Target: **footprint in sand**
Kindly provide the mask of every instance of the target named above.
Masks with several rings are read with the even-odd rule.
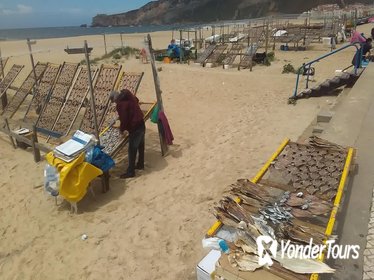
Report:
[[[114,203],[109,205],[104,209],[109,213],[116,211],[119,207],[121,205],[117,204],[114,204]]]

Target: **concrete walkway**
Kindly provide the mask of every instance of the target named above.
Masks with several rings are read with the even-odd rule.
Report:
[[[349,280],[358,279],[374,279],[374,212],[371,213],[372,202],[374,183],[374,101],[374,65],[372,62],[362,75],[350,92],[345,96],[343,96],[341,102],[335,107],[333,117],[325,131],[321,135],[321,137],[336,143],[357,148],[357,152],[355,162],[357,166],[355,172],[351,172],[350,181],[346,187],[342,203],[342,208],[337,219],[338,223],[335,231],[338,236],[338,243],[341,245],[360,245],[360,259],[336,260],[334,266],[337,270],[336,274],[331,278],[340,280],[345,279]],[[323,279],[327,279],[331,277],[323,277]]]

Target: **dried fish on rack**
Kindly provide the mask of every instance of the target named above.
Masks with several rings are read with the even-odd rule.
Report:
[[[29,122],[36,122],[37,118],[33,115],[36,113],[38,115],[46,103],[47,102],[47,98],[54,84],[60,70],[61,65],[48,63],[46,70],[44,72],[39,84],[36,88],[35,92],[27,110],[24,117],[24,121]]]
[[[0,82],[0,97],[1,97],[5,94],[7,89],[9,88],[20,72],[23,68],[25,66],[21,65],[18,65],[14,64],[10,70],[8,72],[4,78]]]
[[[35,73],[32,70],[31,71],[24,82],[22,84],[8,104],[7,106],[2,113],[4,117],[9,118],[10,118],[14,115],[25,100],[28,95],[29,94],[36,83],[38,81],[39,81],[45,71],[47,67],[47,64],[40,63],[38,62],[35,66]],[[35,74],[37,79],[37,81],[36,82],[35,80]]]
[[[216,207],[215,206],[216,214],[224,213],[226,216],[226,214],[231,217],[231,219],[237,223],[239,223],[242,221],[246,223],[254,224],[254,222],[251,216],[247,214],[243,208],[235,201],[230,197],[224,197],[220,202],[220,206]]]
[[[76,73],[79,64],[75,63],[67,63],[65,62],[62,66],[61,70],[57,78],[56,83],[52,90],[50,94],[49,99],[42,111],[37,122],[37,126],[46,129],[51,130],[53,126],[66,99],[66,95],[67,95],[72,83]]]
[[[305,196],[301,191],[300,193],[290,193],[288,199],[284,202],[287,206],[291,207],[291,214],[298,218],[315,216],[328,215],[330,212],[332,207],[330,203],[319,199],[315,196],[306,194]]]
[[[266,191],[266,189],[261,187],[246,179],[239,179],[235,184],[231,185],[231,189],[230,192],[235,195],[241,196],[245,196],[245,198],[243,198],[243,202],[255,200],[259,202],[259,204],[263,204],[270,203],[274,201],[274,197],[269,194],[270,193]]]
[[[310,274],[317,273],[315,274],[330,273],[334,273],[336,269],[333,269],[326,264],[317,260],[311,259],[292,258],[288,258],[287,254],[285,254],[283,258],[278,252],[276,259],[275,257],[275,260],[280,263],[282,267],[289,270],[299,274]]]
[[[320,233],[320,232],[310,227],[305,227],[291,223],[283,223],[278,226],[276,231],[276,235],[278,239],[286,240],[290,240],[297,243],[308,244],[309,244],[311,239],[313,239],[313,244],[319,245],[323,244],[324,238],[325,240],[325,235]]]
[[[81,66],[78,71],[77,75],[63,106],[53,126],[52,130],[59,133],[63,135],[67,135],[71,128],[79,113],[79,112],[83,105],[88,92],[89,87],[88,74],[88,70],[86,66]],[[94,80],[99,69],[92,66],[91,71],[91,76]]]
[[[321,199],[330,201],[334,199],[339,183],[340,178],[343,170],[347,153],[346,149],[322,139],[315,137],[310,140],[312,144],[306,145],[291,142],[284,150],[282,154],[276,159],[270,168],[270,177],[282,183],[285,181],[291,191],[301,191],[316,196]]]
[[[291,209],[292,208],[287,208],[280,206],[276,203],[272,204],[274,205],[269,205],[266,207],[259,210],[259,212],[263,218],[264,219],[273,223],[274,224],[278,224],[289,221],[293,218],[292,214],[290,213]]]
[[[339,151],[347,151],[347,148],[344,147],[334,143],[328,141],[324,139],[320,138],[316,136],[311,136],[308,141],[309,145],[310,145],[314,147],[322,148]]]
[[[228,258],[229,262],[233,267],[237,267],[240,271],[247,271],[252,272],[261,267],[259,264],[259,257],[256,255],[252,254],[248,254],[241,252],[236,251],[229,254]]]
[[[98,126],[100,126],[107,110],[109,103],[109,97],[110,93],[114,88],[116,82],[120,71],[122,66],[112,65],[102,65],[95,84],[94,89],[94,93],[95,105],[97,121]],[[93,119],[93,112],[91,111],[91,107],[87,107],[85,112],[80,128],[83,131],[87,133],[95,133],[95,125]]]

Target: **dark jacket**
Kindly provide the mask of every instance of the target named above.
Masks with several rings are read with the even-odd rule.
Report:
[[[135,131],[140,127],[144,125],[144,116],[142,111],[139,105],[139,101],[137,97],[130,93],[124,93],[126,94],[121,93],[116,103],[116,108],[119,116],[120,124],[120,131],[122,132],[126,130],[131,134]]]

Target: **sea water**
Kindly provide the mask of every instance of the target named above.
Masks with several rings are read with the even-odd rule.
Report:
[[[23,40],[28,38],[33,39],[38,39],[59,38],[79,36],[93,35],[112,34],[118,34],[122,33],[126,34],[135,33],[144,33],[169,30],[190,27],[188,26],[164,25],[155,25],[151,26],[144,26],[122,27],[53,27],[12,29],[0,29],[0,40]]]

